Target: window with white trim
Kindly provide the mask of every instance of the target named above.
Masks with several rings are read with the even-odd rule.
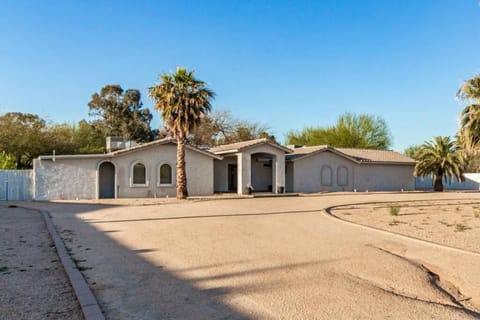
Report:
[[[135,164],[134,163],[132,170],[132,184],[135,185],[145,185],[147,184],[146,177],[146,168],[144,164],[140,162],[139,162]]]
[[[159,168],[159,184],[162,185],[172,185],[173,183],[173,176],[172,167],[167,163],[163,163],[165,164],[161,164]]]

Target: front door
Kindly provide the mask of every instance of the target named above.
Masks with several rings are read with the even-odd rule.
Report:
[[[227,171],[228,179],[228,191],[231,192],[237,192],[237,165],[235,164],[228,164],[228,173]]]
[[[115,166],[110,162],[104,162],[100,164],[99,169],[98,178],[99,176],[98,187],[99,193],[98,198],[115,198]]]

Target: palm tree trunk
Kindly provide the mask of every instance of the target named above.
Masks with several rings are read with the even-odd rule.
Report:
[[[176,189],[177,193],[177,199],[185,199],[188,197],[187,184],[186,172],[185,163],[185,141],[182,137],[177,137],[177,182],[176,180],[177,185]]]
[[[437,175],[439,174],[435,175],[434,187],[434,191],[439,192],[443,192],[443,183],[442,179],[443,175]]]

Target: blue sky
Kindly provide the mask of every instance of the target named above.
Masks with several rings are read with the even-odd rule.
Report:
[[[339,115],[345,112],[366,113],[380,115],[387,121],[394,139],[393,148],[400,151],[410,144],[419,144],[435,135],[454,135],[458,126],[458,115],[462,106],[454,97],[462,81],[480,73],[480,6],[478,0],[366,1],[80,1],[26,1],[2,0],[0,8],[0,113],[14,111],[34,113],[56,122],[74,122],[87,117],[89,96],[107,84],[116,83],[125,88],[140,88],[145,106],[151,107],[152,103],[147,96],[147,88],[157,82],[159,74],[173,70],[179,65],[195,69],[197,77],[207,82],[217,94],[213,109],[231,110],[236,117],[268,124],[281,142],[288,130],[317,125],[324,126],[332,124]],[[152,125],[160,126],[157,113]]]

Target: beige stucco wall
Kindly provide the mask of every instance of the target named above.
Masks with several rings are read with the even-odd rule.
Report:
[[[41,200],[64,199],[87,199],[98,198],[98,181],[97,168],[102,161],[111,161],[115,166],[116,196],[121,198],[140,197],[163,197],[176,195],[176,186],[175,182],[176,172],[176,145],[168,144],[153,146],[149,148],[119,154],[109,158],[67,159],[57,159],[54,163],[50,160],[35,160],[35,183],[36,199]],[[209,195],[213,193],[213,158],[200,153],[186,149],[186,165],[187,183],[189,195]],[[146,184],[142,186],[136,186],[132,184],[131,177],[132,166],[138,162],[144,163],[146,170]],[[173,168],[173,184],[168,186],[159,186],[159,166],[167,162]]]
[[[414,190],[414,178],[413,173],[414,169],[414,165],[397,165],[393,164],[389,165],[374,165],[365,164],[358,166],[360,168],[355,170],[355,188],[359,191],[398,191],[402,190],[409,191]]]
[[[408,165],[380,164],[358,164],[328,151],[293,161],[293,170],[287,170],[287,178],[293,177],[293,182],[287,181],[287,186],[293,183],[293,191],[308,193],[326,191],[373,191],[414,190],[413,166]],[[345,184],[340,185],[338,176],[339,170],[346,170],[348,174],[346,178]],[[325,178],[331,171],[331,181],[322,181],[322,169]]]
[[[291,162],[286,162],[285,165],[286,171],[285,176],[286,188],[286,192],[294,192],[294,164]]]
[[[40,200],[77,199],[91,199],[96,198],[97,164],[101,158],[90,159],[76,159],[62,160],[58,159],[54,162],[51,160],[34,160],[34,200]]]
[[[301,159],[299,159],[293,162],[293,191],[308,193],[326,191],[353,191],[353,173],[355,163],[330,152],[327,151]],[[337,171],[339,167],[345,167],[348,173],[347,184],[340,187],[337,182]],[[325,170],[330,167],[332,174],[331,185],[326,185],[322,184],[321,177],[322,168]]]

